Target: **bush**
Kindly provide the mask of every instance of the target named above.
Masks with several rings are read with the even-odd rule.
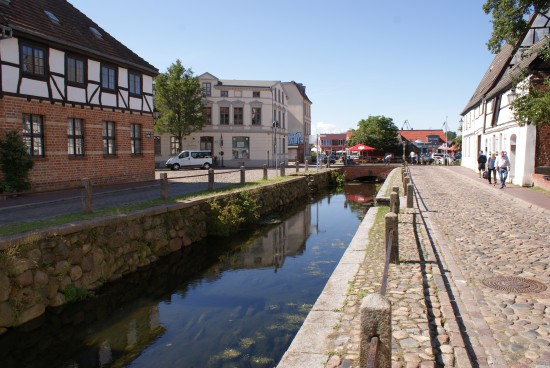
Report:
[[[245,192],[241,192],[222,199],[222,198],[209,201],[210,208],[213,213],[211,220],[208,224],[209,226],[209,234],[216,236],[227,236],[238,231],[246,224],[251,224],[259,219],[259,205],[251,198],[249,194]]]
[[[8,131],[5,135],[5,139],[0,139],[0,161],[1,169],[4,174],[4,180],[0,186],[0,191],[11,192],[16,192],[28,189],[31,187],[28,177],[28,173],[32,168],[34,164],[31,156],[27,151],[27,147],[23,140],[17,131]]]

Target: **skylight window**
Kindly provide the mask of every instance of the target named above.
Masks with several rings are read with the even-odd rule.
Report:
[[[58,25],[60,25],[60,21],[59,20],[52,12],[45,10],[44,11],[44,12],[50,20],[51,21],[55,24]]]
[[[102,39],[102,34],[95,28],[90,26],[89,28],[92,34],[97,38]]]

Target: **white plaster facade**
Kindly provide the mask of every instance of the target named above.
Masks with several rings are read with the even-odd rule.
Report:
[[[305,85],[294,82],[284,82],[283,87],[287,94],[288,98],[287,102],[288,106],[288,157],[289,161],[296,161],[303,162],[310,157],[309,137],[311,134],[311,107],[312,103],[307,96],[305,92]]]
[[[535,172],[536,138],[536,128],[532,125],[520,126],[514,118],[510,100],[516,94],[522,94],[521,88],[514,89],[512,81],[528,69],[531,74],[533,62],[537,59],[537,51],[545,42],[544,37],[549,31],[550,18],[545,15],[538,15],[532,24],[532,28],[520,44],[514,46],[504,45],[501,52],[496,56],[461,115],[463,120],[462,127],[463,140],[462,145],[462,165],[473,170],[477,170],[477,159],[480,150],[488,155],[494,152],[506,151],[511,163],[511,170],[507,180],[511,183],[522,186],[533,186],[532,176]],[[527,49],[533,52],[522,54]]]
[[[206,109],[210,122],[201,130],[184,137],[182,141],[182,147],[177,147],[176,139],[168,134],[156,135],[160,141],[160,154],[157,149],[156,161],[158,166],[163,166],[165,161],[179,151],[186,149],[198,149],[211,150],[216,159],[218,164],[230,167],[238,167],[242,165],[249,167],[260,167],[266,163],[270,168],[281,163],[288,163],[288,97],[280,81],[234,80],[221,80],[209,73],[204,73],[198,77],[206,97]]]

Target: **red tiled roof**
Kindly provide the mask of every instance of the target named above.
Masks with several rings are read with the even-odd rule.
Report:
[[[436,135],[440,138],[442,142],[446,142],[445,131],[441,130],[398,130],[397,133],[410,142],[414,142],[418,139],[424,142],[428,142],[428,136]]]
[[[61,45],[63,50],[68,50],[90,56],[94,56],[100,61],[110,61],[119,65],[136,69],[154,76],[159,73],[157,69],[117,40],[85,15],[65,0],[11,0],[9,4],[0,1],[0,22],[4,25],[12,28],[15,37],[21,37],[45,43],[54,47]],[[46,14],[45,10],[51,12],[59,21],[59,25],[52,22]],[[102,34],[102,38],[96,38],[88,27],[93,27]],[[144,24],[137,29],[147,29]]]

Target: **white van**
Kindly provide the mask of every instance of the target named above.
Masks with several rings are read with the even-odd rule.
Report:
[[[209,169],[212,164],[212,158],[211,151],[205,150],[184,150],[178,156],[174,156],[167,160],[166,166],[172,170],[178,170],[182,167],[199,167],[203,169]]]

